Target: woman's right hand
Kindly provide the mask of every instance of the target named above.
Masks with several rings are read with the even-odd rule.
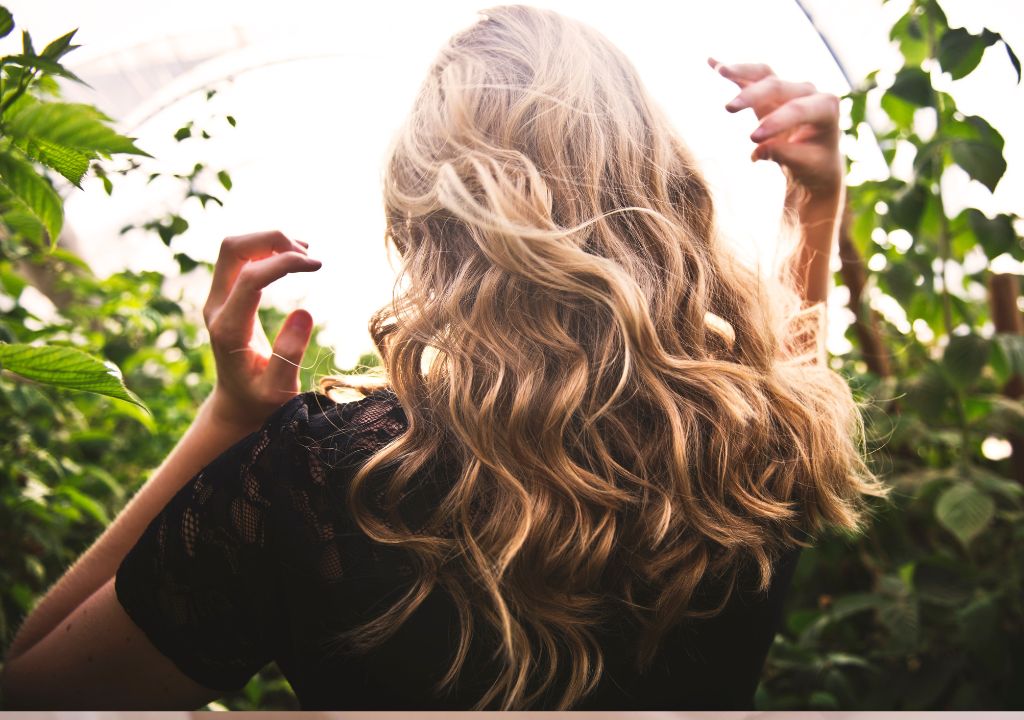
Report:
[[[846,169],[839,148],[839,97],[818,91],[810,82],[789,82],[778,78],[769,66],[762,64],[724,64],[708,57],[709,66],[741,88],[740,93],[724,107],[732,113],[751,107],[761,122],[750,137],[757,145],[752,154],[752,160],[769,159],[779,164],[784,171],[791,189],[801,189],[806,200],[832,202],[841,194]]]
[[[222,242],[204,314],[217,367],[217,380],[210,402],[217,422],[244,431],[256,430],[271,413],[299,392],[299,368],[312,331],[313,319],[306,310],[296,310],[288,315],[272,347],[259,319],[258,310],[263,289],[273,282],[290,273],[313,272],[321,268],[321,262],[308,256],[306,243],[288,238],[275,230],[228,238]]]

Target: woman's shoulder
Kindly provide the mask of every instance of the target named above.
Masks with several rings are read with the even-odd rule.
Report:
[[[407,418],[394,392],[385,386],[359,399],[347,402],[339,402],[318,391],[309,391],[296,395],[275,412],[267,422],[273,431],[289,434],[310,450],[329,451],[333,454],[342,453],[362,454],[372,453],[407,429]]]

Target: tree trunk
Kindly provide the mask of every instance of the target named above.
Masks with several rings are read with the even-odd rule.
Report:
[[[988,277],[988,286],[990,310],[996,333],[1024,335],[1024,318],[1017,304],[1019,285],[1018,276],[1011,274],[990,273]],[[1012,448],[1011,465],[1011,473],[1019,483],[1024,484],[1024,433],[1012,433],[1008,438]],[[1002,389],[1003,395],[1016,400],[1024,394],[1024,377],[1016,372],[1009,379]]]
[[[892,373],[889,355],[881,337],[876,313],[864,302],[863,295],[867,277],[864,263],[850,236],[850,226],[853,220],[848,201],[843,213],[839,233],[839,253],[841,261],[841,276],[850,293],[849,306],[855,316],[854,326],[860,345],[862,355],[869,370],[879,377],[889,377]]]

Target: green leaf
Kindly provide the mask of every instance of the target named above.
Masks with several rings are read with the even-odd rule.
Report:
[[[992,338],[995,351],[992,358],[993,367],[995,365],[1002,382],[1014,374],[1024,375],[1024,336],[1008,333],[995,333]]]
[[[858,667],[868,669],[873,667],[870,661],[862,657],[848,653],[834,652],[827,655],[826,659],[829,664],[833,665]]]
[[[0,6],[0,38],[5,37],[13,31],[15,25],[12,14],[4,7]]]
[[[166,222],[160,219],[151,221],[142,226],[144,229],[156,232],[164,244],[168,246],[170,245],[174,237],[182,234],[188,230],[189,226],[188,222],[182,217],[176,214],[173,214],[167,217]],[[135,227],[132,225],[128,225],[121,229],[121,235]]]
[[[961,79],[975,69],[981,60],[986,48],[995,42],[996,38],[992,33],[981,35],[970,34],[965,28],[955,28],[945,33],[940,40],[938,51],[938,60],[943,70],[950,73],[953,79]]]
[[[877,224],[877,218],[873,209],[858,212],[855,217],[850,230],[852,239],[858,250],[862,255],[869,256],[874,250],[874,244],[871,237],[873,231]]]
[[[71,503],[75,507],[94,519],[98,523],[104,526],[108,525],[110,521],[109,517],[103,506],[77,489],[67,485],[63,485],[58,487],[55,495],[66,497]]]
[[[924,205],[919,222],[917,239],[925,239],[932,240],[936,245],[943,230],[944,211],[938,193],[927,193],[924,199]],[[925,268],[920,268],[923,272]]]
[[[911,13],[908,12],[897,21],[890,32],[890,40],[898,41],[900,50],[904,57],[906,65],[920,65],[930,54],[929,44],[922,31],[919,19]]]
[[[916,645],[920,627],[920,615],[918,603],[913,599],[906,597],[900,597],[884,604],[879,608],[878,615],[879,622],[890,632],[890,643],[895,649],[910,650]]]
[[[29,283],[19,273],[14,271],[11,267],[0,263],[0,288],[11,297],[18,297],[20,294]]]
[[[0,178],[5,186],[26,206],[45,228],[50,238],[51,245],[55,244],[63,225],[63,204],[59,196],[47,180],[38,174],[30,163],[21,160],[9,153],[0,153]]]
[[[882,108],[890,118],[899,128],[907,130],[911,128],[913,124],[915,106],[899,97],[888,92],[883,94],[880,103]],[[883,147],[882,152],[887,164],[891,164],[895,151],[895,145],[891,144],[887,149]]]
[[[224,203],[220,198],[206,193],[199,192],[191,194],[199,200],[204,208],[205,208],[208,202],[213,202],[222,207]]]
[[[866,106],[866,92],[853,92],[846,94],[851,100],[850,119],[851,117],[851,132],[856,132],[858,126],[865,120]]]
[[[917,272],[906,262],[893,262],[880,274],[884,281],[884,290],[904,306],[909,302],[916,290],[916,282],[919,276]]]
[[[121,153],[151,156],[134,145],[134,139],[122,136],[106,124],[110,119],[91,106],[83,104],[55,103],[43,103],[31,101],[18,108],[4,123],[10,136],[18,139],[45,140],[51,143],[88,153],[97,152],[106,154]]]
[[[40,70],[48,74],[66,78],[83,85],[90,87],[87,83],[75,74],[61,65],[57,62],[48,58],[37,56],[27,54],[8,56],[3,59],[6,64],[11,64],[22,67]]]
[[[983,593],[965,607],[960,608],[956,614],[957,623],[963,644],[973,650],[983,653],[987,652],[997,641],[997,636],[1001,634],[1000,627],[1003,615],[1000,609],[998,599],[990,593]]]
[[[909,66],[902,69],[898,72],[892,85],[885,94],[890,94],[917,106],[933,106],[933,91],[929,76],[919,67]]]
[[[42,245],[45,240],[45,228],[21,200],[12,195],[2,183],[0,183],[0,193],[4,207],[0,216],[0,221],[13,233],[28,239],[36,245]]]
[[[968,224],[985,251],[987,257],[994,258],[1003,253],[1012,253],[1017,243],[1017,236],[1013,226],[1013,219],[1010,215],[1002,214],[990,219],[977,209],[971,208],[966,210]]]
[[[105,362],[75,348],[60,346],[34,346],[22,344],[0,344],[0,367],[28,379],[57,387],[94,393],[126,401],[144,408],[142,401],[124,385],[121,372],[114,363]]]
[[[1007,164],[1000,151],[989,146],[963,141],[952,144],[952,156],[955,161],[971,178],[980,182],[991,192],[995,191],[996,186],[1006,170]]]
[[[1020,83],[1022,74],[1021,62],[1009,44],[1005,40],[1001,38],[1008,55],[1010,61],[1016,73],[1018,85]]]
[[[992,192],[1005,172],[1007,165],[1003,155],[1004,139],[987,121],[977,116],[968,116],[962,121],[955,121],[946,125],[943,130],[954,139],[950,146],[953,159],[971,178],[979,181]]]
[[[905,404],[924,418],[935,418],[941,414],[947,405],[950,394],[948,382],[936,363],[930,362],[917,374],[904,379],[901,384],[905,395]],[[928,297],[922,294],[918,297]]]
[[[50,260],[63,262],[76,267],[86,273],[91,275],[92,273],[88,264],[80,257],[71,251],[60,247],[56,247],[49,254]]]
[[[227,114],[226,118],[227,122],[233,127],[235,127],[237,123],[236,119],[232,116]]]
[[[77,187],[81,188],[80,182],[85,173],[93,156],[87,153],[50,142],[42,138],[18,141],[19,148],[23,150],[28,157],[39,162],[56,171]]]
[[[951,337],[943,355],[942,365],[947,375],[956,386],[963,388],[970,386],[979,376],[983,367],[987,364],[989,356],[991,352],[992,344],[989,340],[973,333],[965,335]]]
[[[22,42],[23,52],[25,55],[31,57],[36,55],[33,46],[30,34],[27,30],[23,30],[22,35]]]
[[[828,616],[830,620],[834,622],[840,620],[869,609],[876,609],[882,601],[878,596],[866,593],[843,596],[834,601],[828,611]]]
[[[915,184],[908,187],[896,197],[889,207],[888,217],[899,227],[907,230],[912,235],[916,234],[928,193],[927,189],[921,185]]]
[[[935,557],[918,564],[915,570],[913,580],[917,595],[924,602],[952,607],[961,605],[971,596],[973,585],[970,579],[964,577],[962,569],[942,557]]]
[[[77,29],[75,29],[48,44],[40,55],[43,57],[56,61],[73,50],[81,46],[70,44],[72,39],[77,32]]]
[[[230,176],[227,171],[222,170],[217,173],[218,179],[224,188],[229,191],[231,190],[233,184]]]
[[[187,254],[181,253],[176,253],[173,258],[178,262],[180,269],[183,274],[189,272],[198,266],[200,263]]]
[[[837,710],[841,707],[834,695],[829,692],[821,690],[814,690],[811,694],[808,700],[808,707],[815,710]]]
[[[994,516],[995,504],[991,497],[981,491],[971,483],[961,483],[951,487],[941,495],[935,507],[935,516],[941,525],[952,532],[965,547],[989,526]]]

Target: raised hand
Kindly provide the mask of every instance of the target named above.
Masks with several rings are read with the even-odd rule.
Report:
[[[292,272],[311,272],[321,268],[321,262],[307,256],[308,243],[290,239],[280,232],[261,232],[226,239],[222,242],[213,277],[211,289],[203,310],[216,362],[217,380],[211,401],[214,415],[219,421],[243,430],[257,430],[269,415],[299,391],[299,366],[310,338],[313,320],[306,310],[297,310],[288,315],[272,347],[260,322],[257,313],[263,289],[276,280]]]
[[[724,64],[708,57],[708,64],[725,78],[735,83],[742,91],[724,107],[731,113],[750,107],[761,122],[749,138],[757,144],[751,156],[752,160],[772,160],[782,167],[790,186],[802,189],[809,199],[833,198],[841,192],[845,171],[839,147],[839,97],[818,91],[810,82],[790,82],[778,78],[768,65],[760,64]]]

